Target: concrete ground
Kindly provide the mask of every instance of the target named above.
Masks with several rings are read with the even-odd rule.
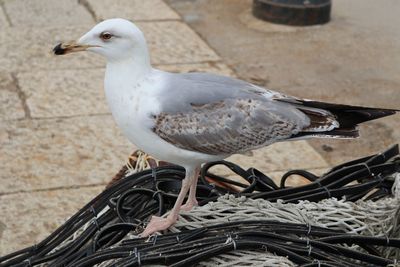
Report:
[[[97,22],[107,18],[122,17],[134,20],[145,33],[150,48],[153,64],[161,69],[178,72],[205,71],[240,77],[252,82],[298,96],[334,102],[392,108],[399,108],[400,98],[400,34],[399,3],[394,0],[334,0],[333,22],[321,27],[294,28],[270,24],[254,19],[250,14],[250,0],[117,0],[90,0],[68,1],[46,0],[0,0],[0,168],[0,255],[39,242],[86,202],[100,192],[110,178],[120,167],[135,148],[122,135],[115,125],[104,100],[102,85],[105,61],[92,54],[84,53],[63,57],[54,57],[50,51],[58,41],[78,38]],[[231,159],[245,167],[255,166],[277,178],[286,169],[305,168],[320,173],[333,164],[379,151],[400,140],[399,115],[362,126],[363,139],[355,141],[301,141],[277,144],[254,152],[254,157],[235,156]]]
[[[400,108],[400,16],[400,2],[395,0],[376,1],[372,0],[333,0],[332,21],[326,25],[306,28],[281,26],[260,21],[251,15],[252,0],[166,0],[198,34],[213,48],[226,64],[230,66],[240,78],[295,96],[332,102],[375,107]],[[324,139],[309,141],[310,145],[320,153],[330,165],[378,151],[400,140],[400,119],[398,115],[361,126],[361,138],[357,140],[328,140]]]

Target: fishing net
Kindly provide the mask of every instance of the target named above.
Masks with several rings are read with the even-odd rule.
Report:
[[[145,226],[151,215],[166,216],[173,205],[178,194],[184,174],[184,168],[156,161],[139,152],[135,153],[128,163],[113,179],[109,186],[43,241],[31,247],[0,257],[0,266],[141,266],[145,265],[160,266],[360,266],[396,266],[400,257],[400,160],[398,146],[394,146],[384,152],[355,160],[335,167],[320,177],[303,170],[292,170],[283,175],[279,186],[268,176],[253,168],[245,170],[234,164],[224,161],[210,163],[203,166],[198,183],[198,197],[200,206],[189,212],[181,212],[178,222],[164,233],[144,238],[138,236]],[[242,179],[231,180],[212,173],[210,169],[217,165],[226,167]],[[308,184],[296,187],[286,187],[286,181],[293,175],[299,175],[309,180]]]

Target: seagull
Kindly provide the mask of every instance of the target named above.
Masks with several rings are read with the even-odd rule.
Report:
[[[185,177],[182,182],[181,189],[173,208],[166,218],[153,216],[141,236],[145,237],[168,228],[176,222],[180,210],[190,210],[197,205],[196,196],[196,189],[199,172],[202,164],[212,161],[220,160],[237,153],[245,153],[277,142],[315,137],[332,138],[358,138],[357,124],[394,114],[399,110],[362,107],[327,103],[293,97],[255,85],[239,79],[206,73],[170,73],[156,69],[151,66],[149,53],[144,34],[136,25],[125,19],[116,18],[102,21],[76,41],[58,44],[53,50],[56,56],[81,51],[90,51],[101,55],[106,58],[106,65],[104,85],[106,99],[115,121],[126,137],[138,147],[153,157],[185,167]],[[189,191],[187,201],[183,203]]]

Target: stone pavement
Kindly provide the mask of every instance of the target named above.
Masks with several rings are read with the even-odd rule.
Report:
[[[204,71],[242,77],[250,81],[263,83],[262,72],[269,73],[270,80],[281,71],[288,74],[286,69],[276,63],[271,63],[275,72],[256,67],[258,63],[255,57],[249,57],[249,62],[243,62],[242,51],[234,51],[235,39],[225,39],[225,35],[234,33],[237,28],[227,25],[227,33],[216,31],[225,25],[215,20],[211,26],[203,21],[202,28],[198,24],[199,14],[188,14],[187,9],[189,2],[201,12],[207,1],[168,1],[181,15],[161,0],[89,0],[69,1],[47,0],[0,0],[0,165],[0,255],[39,242],[86,202],[102,190],[109,179],[120,167],[135,148],[123,137],[113,121],[105,102],[102,87],[105,61],[93,54],[83,53],[62,57],[52,56],[51,49],[58,41],[77,38],[102,19],[120,17],[131,19],[144,31],[149,44],[153,64],[161,69],[178,72]],[[233,156],[232,160],[246,167],[254,166],[277,177],[289,168],[305,168],[321,173],[330,165],[331,157],[323,157],[307,141],[277,144],[254,152],[254,157]],[[301,31],[277,27],[286,32],[269,34],[276,51],[288,35],[301,36]],[[286,91],[293,87],[308,88],[304,72],[296,81],[282,79],[273,85],[281,85]],[[250,1],[232,1],[230,6],[226,0],[226,6],[248,10]],[[236,39],[247,43],[263,41],[258,37],[245,35]],[[255,31],[252,27],[261,27],[244,13],[234,11],[250,21],[250,33]],[[292,55],[292,65],[296,65],[297,58],[308,51],[298,51]],[[340,79],[338,62],[329,67],[335,72],[336,79]],[[292,40],[278,55],[284,54],[291,49]],[[356,74],[351,78],[347,77],[347,84],[358,82]],[[392,88],[399,81],[394,79],[392,84],[382,82],[384,86]],[[214,43],[219,34],[224,41],[225,51],[220,42]],[[217,8],[208,13],[217,17]],[[309,36],[322,31],[317,28],[316,33],[309,29]],[[329,75],[320,72],[321,81]],[[331,55],[330,60],[340,61]],[[312,66],[314,62],[309,60],[308,65]],[[210,33],[216,34],[211,40]],[[186,11],[181,4],[186,4]],[[238,27],[242,32],[243,26]]]

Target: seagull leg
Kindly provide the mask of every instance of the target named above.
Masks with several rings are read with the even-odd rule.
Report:
[[[181,189],[173,208],[172,209],[169,214],[166,218],[159,217],[157,216],[153,216],[144,231],[139,235],[142,237],[146,237],[158,231],[166,230],[177,221],[179,213],[180,208],[189,189],[198,176],[199,166],[194,168],[186,168],[186,172],[185,177],[182,183]]]
[[[193,207],[198,205],[198,202],[196,198],[196,191],[197,187],[198,177],[200,171],[200,167],[195,170],[195,177],[193,180],[191,186],[190,184],[190,189],[189,193],[188,198],[185,204],[180,207],[180,210],[186,211],[190,211]]]

